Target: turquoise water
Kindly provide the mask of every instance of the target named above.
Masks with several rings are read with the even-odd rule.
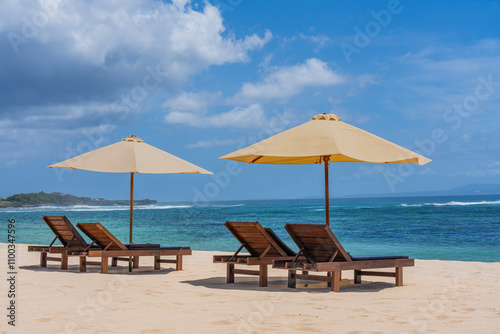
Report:
[[[495,262],[500,261],[500,200],[500,196],[384,198],[358,199],[332,199],[330,203],[331,227],[348,252],[355,255],[374,254],[402,254],[421,259],[429,259]],[[174,246],[189,246],[196,250],[236,251],[239,244],[224,226],[224,221],[259,221],[263,226],[272,228],[292,248],[297,249],[283,228],[286,223],[324,223],[324,200],[268,200],[257,201],[216,202],[202,206],[194,206],[190,203],[161,204],[136,207],[134,213],[134,243],[151,242]],[[16,219],[16,243],[47,244],[55,238],[41,218],[45,215],[66,215],[72,223],[99,221],[122,241],[128,241],[129,208],[120,206],[110,207],[53,207],[5,209],[0,213],[0,221],[4,222],[2,243],[7,241],[7,219]]]

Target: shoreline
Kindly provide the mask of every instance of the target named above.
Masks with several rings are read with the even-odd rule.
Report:
[[[495,263],[430,260],[416,260],[415,266],[404,269],[404,287],[394,287],[393,279],[381,277],[365,279],[362,285],[353,285],[351,271],[344,271],[340,293],[331,293],[324,282],[299,281],[296,289],[286,288],[286,270],[269,268],[269,286],[265,288],[258,287],[258,277],[236,275],[235,284],[225,284],[226,265],[212,263],[213,254],[232,254],[227,252],[193,251],[193,255],[184,257],[183,271],[173,271],[171,264],[162,264],[161,271],[154,271],[152,258],[141,258],[141,267],[131,274],[123,263],[117,268],[110,268],[109,274],[100,274],[97,267],[89,267],[88,273],[79,273],[77,259],[70,259],[67,271],[59,270],[59,263],[49,263],[48,268],[39,268],[39,253],[27,253],[27,244],[16,244],[17,268],[17,318],[15,330],[7,324],[8,318],[4,318],[0,333],[15,332],[36,332],[80,333],[95,332],[107,328],[109,333],[197,332],[206,333],[275,333],[324,332],[355,333],[375,332],[392,333],[416,333],[430,331],[465,333],[469,332],[496,333],[500,328],[500,309],[497,304],[500,299],[500,264]],[[7,273],[7,243],[0,243],[0,251],[5,257],[0,266],[1,273]],[[0,286],[2,293],[7,292],[8,282],[4,281]]]
[[[413,259],[420,261],[437,261],[450,262],[467,263],[490,264],[500,264],[500,261],[484,261],[462,260],[453,260],[445,259],[447,260],[439,259],[421,259],[416,257]],[[191,248],[193,252],[206,252],[216,254],[225,254],[230,255],[234,254],[234,251],[225,251],[209,250],[195,249]],[[16,247],[23,246],[33,245],[42,246],[47,246],[47,244],[31,243],[29,244],[16,244]],[[244,249],[240,252],[243,254],[246,254]],[[0,245],[6,245],[6,243],[4,243],[0,242]],[[414,257],[409,257],[412,258]]]

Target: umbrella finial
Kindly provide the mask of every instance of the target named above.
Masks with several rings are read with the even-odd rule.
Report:
[[[325,120],[336,121],[340,121],[341,119],[340,117],[334,114],[324,113],[323,114],[319,114],[312,117],[312,120]]]
[[[140,142],[144,142],[144,140],[143,140],[138,137],[134,135],[132,135],[130,136],[125,138],[121,141],[129,141]]]

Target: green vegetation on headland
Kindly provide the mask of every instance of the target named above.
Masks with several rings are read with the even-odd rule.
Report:
[[[0,198],[0,208],[13,207],[29,207],[49,205],[66,206],[83,205],[109,206],[114,205],[130,205],[130,200],[107,200],[102,198],[94,199],[87,197],[77,197],[72,195],[59,193],[61,192],[46,193],[42,191],[38,193],[18,194],[5,198]],[[134,200],[134,205],[140,205],[157,204],[156,200],[145,199],[143,200]]]

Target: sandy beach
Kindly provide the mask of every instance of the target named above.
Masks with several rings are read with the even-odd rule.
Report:
[[[258,287],[257,277],[237,275],[235,284],[225,284],[225,265],[212,263],[212,256],[220,252],[193,251],[193,255],[184,257],[184,271],[174,271],[169,264],[162,264],[161,271],[153,271],[152,259],[142,258],[141,269],[129,274],[125,266],[110,269],[110,274],[100,274],[97,267],[91,267],[87,273],[78,273],[78,258],[70,258],[69,271],[61,271],[56,262],[49,263],[48,268],[40,268],[38,253],[27,253],[27,245],[16,245],[18,261],[16,288],[16,327],[8,325],[9,319],[4,316],[0,326],[0,333],[253,333],[422,333],[426,332],[449,333],[500,333],[500,263],[490,263],[426,260],[417,260],[414,268],[405,268],[404,287],[394,287],[391,278],[367,277],[362,285],[352,285],[352,272],[344,272],[340,293],[330,293],[325,283],[299,281],[297,290],[286,288],[286,271],[270,269],[269,288]],[[2,307],[6,315],[10,299],[6,298],[9,288],[7,280],[2,279]],[[0,267],[2,274],[8,273],[6,244],[0,244],[1,254],[5,255]]]

